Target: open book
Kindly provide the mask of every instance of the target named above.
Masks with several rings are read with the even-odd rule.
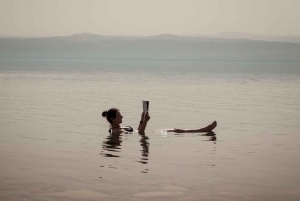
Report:
[[[149,110],[149,101],[142,101],[143,107],[143,112],[148,112]]]

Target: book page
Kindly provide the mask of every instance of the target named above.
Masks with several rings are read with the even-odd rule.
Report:
[[[143,112],[148,112],[149,110],[149,101],[142,101],[143,107]]]

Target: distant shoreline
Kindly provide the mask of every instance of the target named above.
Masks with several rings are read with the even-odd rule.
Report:
[[[44,62],[42,61],[49,62],[76,62],[87,63],[116,62],[180,62],[184,63],[188,62],[195,63],[300,63],[300,59],[299,61],[272,61],[256,60],[258,61],[250,60],[174,60],[165,60],[161,59],[161,60],[156,59],[158,60],[151,59],[153,60],[139,59],[141,60],[134,59],[136,60],[130,59],[102,59],[96,60],[76,59],[38,59],[32,58],[34,59],[26,58],[0,58],[0,61],[12,61],[10,62],[19,61]]]
[[[300,43],[279,42],[259,41],[240,39],[233,40],[231,39],[218,39],[198,37],[193,37],[170,35],[162,35],[151,37],[119,37],[105,36],[86,34],[80,34],[64,37],[22,39],[14,38],[6,39],[0,38],[0,59],[32,59],[79,60],[119,60],[123,61],[128,60],[132,61],[137,60],[147,61],[151,60],[158,61],[215,61],[228,62],[237,61],[248,62],[252,61],[273,62],[300,62]]]

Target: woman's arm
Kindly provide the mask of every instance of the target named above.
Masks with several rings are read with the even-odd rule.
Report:
[[[140,119],[139,125],[137,130],[139,130],[143,122],[145,114],[143,111],[141,115],[141,121]]]
[[[144,111],[141,116],[141,120],[138,128],[138,133],[143,134],[146,128],[147,124],[147,123],[150,119],[149,113],[148,112],[144,113]]]

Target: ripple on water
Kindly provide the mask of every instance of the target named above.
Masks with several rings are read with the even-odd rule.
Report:
[[[112,197],[106,194],[98,192],[91,190],[85,189],[81,189],[79,190],[69,190],[61,192],[47,193],[40,194],[41,197],[46,197],[44,196],[55,198],[53,199],[58,199],[75,200],[100,200],[112,198]]]

